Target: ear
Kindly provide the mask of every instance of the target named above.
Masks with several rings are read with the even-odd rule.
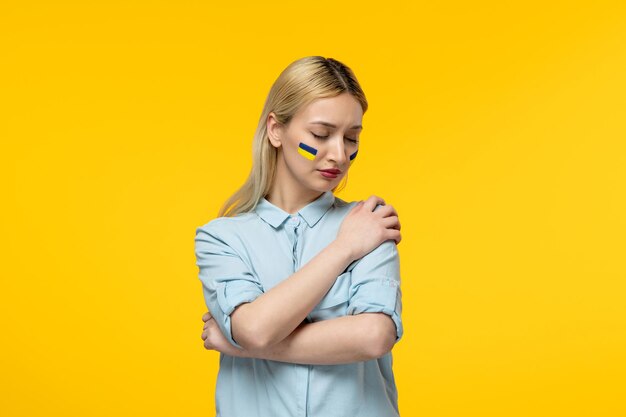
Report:
[[[266,128],[270,143],[276,148],[278,148],[282,146],[281,138],[283,127],[278,121],[274,112],[270,112],[267,119],[266,124]]]

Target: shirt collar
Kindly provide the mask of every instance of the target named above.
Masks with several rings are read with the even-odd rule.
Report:
[[[313,227],[329,209],[335,201],[335,196],[330,190],[323,193],[322,195],[299,210],[298,214],[305,220],[309,227]],[[265,197],[261,197],[255,208],[256,213],[266,222],[275,228],[279,227],[291,214],[270,203]]]

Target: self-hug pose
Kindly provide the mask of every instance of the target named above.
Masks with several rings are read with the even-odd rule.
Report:
[[[204,297],[209,311],[203,317],[205,323],[202,335],[205,348],[220,351],[220,357],[215,396],[217,417],[398,417],[397,391],[392,368],[392,347],[402,337],[400,273],[397,245],[401,238],[397,211],[376,195],[360,201],[347,202],[333,195],[357,157],[363,116],[368,106],[365,96],[351,69],[335,59],[312,55],[293,62],[280,75],[269,91],[253,142],[253,165],[247,181],[225,202],[216,218],[196,229],[195,250]]]

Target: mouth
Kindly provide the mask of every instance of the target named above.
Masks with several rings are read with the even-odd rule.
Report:
[[[325,169],[321,170],[321,168],[319,171],[328,173],[329,174],[337,175],[341,173],[341,170],[337,169]]]

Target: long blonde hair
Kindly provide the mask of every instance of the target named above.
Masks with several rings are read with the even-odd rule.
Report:
[[[288,65],[281,73],[272,86],[266,100],[253,140],[253,149],[252,167],[246,182],[223,204],[218,213],[218,217],[232,217],[242,213],[253,211],[260,199],[267,195],[272,184],[276,170],[278,149],[272,146],[268,138],[266,127],[267,119],[270,112],[274,112],[279,123],[286,125],[300,108],[318,98],[333,97],[345,92],[351,93],[361,105],[364,114],[368,107],[366,98],[352,70],[342,63],[332,58],[325,58],[321,56],[308,56],[295,61]],[[347,174],[332,191],[341,190],[346,186]]]

